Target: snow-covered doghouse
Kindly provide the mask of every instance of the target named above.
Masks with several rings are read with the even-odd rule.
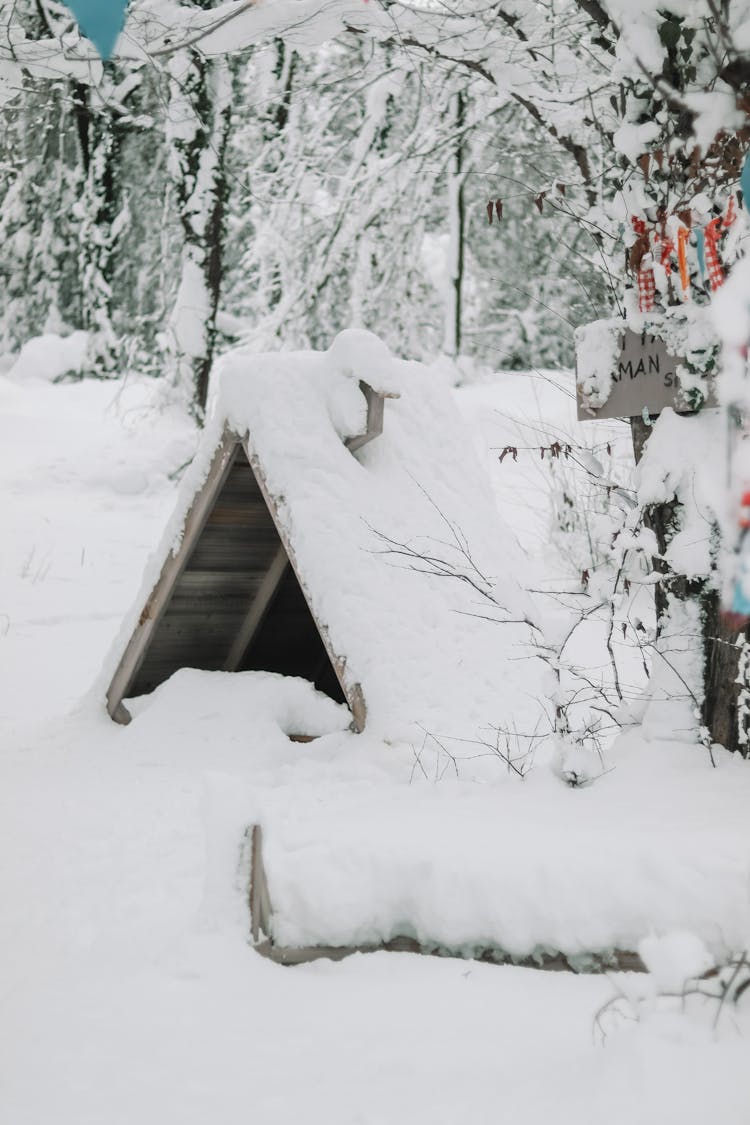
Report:
[[[416,738],[419,729],[472,737],[479,726],[502,723],[511,706],[516,722],[529,692],[528,670],[521,679],[518,657],[528,652],[530,608],[513,572],[519,565],[516,549],[495,508],[490,485],[443,377],[417,363],[394,359],[384,344],[367,332],[345,332],[326,351],[259,355],[240,349],[224,358],[211,417],[196,457],[184,479],[174,517],[145,578],[142,596],[124,627],[107,696],[108,713],[120,723],[130,719],[125,700],[149,693],[181,667],[231,671],[262,670],[302,677],[350,707],[353,727],[393,740]]]

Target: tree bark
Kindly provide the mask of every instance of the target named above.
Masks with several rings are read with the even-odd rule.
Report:
[[[231,124],[231,82],[229,64],[223,60],[207,60],[195,51],[187,50],[176,54],[170,61],[171,89],[168,134],[171,150],[170,168],[183,234],[181,278],[170,319],[168,338],[168,357],[174,383],[187,388],[194,412],[201,419],[205,409],[216,338],[216,323],[223,273],[225,218],[227,187],[225,159]]]
[[[92,375],[114,375],[118,366],[118,344],[111,317],[112,305],[111,260],[117,235],[115,225],[119,207],[118,168],[121,136],[114,115],[105,108],[92,108],[90,88],[77,82],[73,90],[73,103],[82,169],[82,186],[78,204],[80,220],[78,266],[80,293],[81,327],[90,334],[85,367]]]
[[[731,626],[722,615],[719,594],[711,590],[702,598],[705,658],[705,694],[703,704],[703,720],[714,740],[734,752],[747,756],[750,729],[747,694],[749,685],[747,663],[749,637],[748,630],[738,631],[736,626]]]
[[[465,118],[465,107],[462,93],[458,91],[452,98],[452,109],[457,137],[448,170],[448,187],[449,270],[444,348],[445,353],[455,359],[459,356],[462,344],[462,305],[464,270],[465,236],[464,171],[463,165],[464,157],[462,132]]]
[[[657,646],[662,635],[665,622],[669,621],[668,606],[670,595],[682,602],[695,602],[699,608],[701,657],[703,675],[696,701],[700,708],[700,720],[713,742],[746,756],[750,729],[750,630],[739,631],[722,615],[720,595],[708,580],[689,580],[681,575],[671,575],[663,559],[654,558],[654,568],[666,576],[655,588],[657,620]],[[679,526],[679,502],[675,500],[670,503],[649,506],[644,513],[644,522],[655,534],[659,554],[663,556]],[[631,418],[631,429],[636,464],[640,460],[651,430],[641,418]]]

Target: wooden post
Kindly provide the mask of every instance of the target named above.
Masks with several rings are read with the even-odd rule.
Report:
[[[272,910],[262,852],[262,828],[257,824],[250,829],[251,841],[251,864],[249,894],[249,903],[251,919],[251,930],[253,942],[257,944],[264,938],[272,939]]]
[[[350,452],[354,453],[375,438],[381,435],[383,431],[384,413],[384,399],[389,398],[399,398],[398,394],[376,391],[368,384],[360,379],[359,386],[366,400],[367,406],[366,428],[363,433],[349,438],[345,443]]]
[[[460,353],[462,342],[462,307],[465,243],[465,210],[463,190],[465,177],[463,132],[465,120],[465,106],[462,92],[457,90],[452,99],[454,126],[457,133],[448,171],[448,197],[449,257],[448,268],[449,272],[444,343],[444,352],[455,359]]]

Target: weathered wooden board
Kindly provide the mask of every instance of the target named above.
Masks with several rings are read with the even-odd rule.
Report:
[[[612,377],[612,388],[607,400],[601,407],[593,409],[584,403],[577,383],[577,414],[580,421],[604,418],[624,418],[640,416],[645,409],[650,415],[656,415],[669,406],[678,412],[688,412],[691,408],[682,393],[676,369],[683,360],[670,354],[662,340],[646,333],[636,333],[628,329],[622,333],[622,345]],[[716,405],[713,395],[713,380],[706,379],[708,405]]]
[[[363,433],[349,438],[346,443],[348,449],[354,453],[382,433],[384,413],[384,395],[375,391],[366,383],[360,381],[360,387],[366,399],[367,407],[366,427]]]
[[[187,571],[263,572],[273,559],[278,543],[278,536],[272,525],[259,528],[257,533],[250,527],[244,527],[207,525],[195,547],[186,566]]]

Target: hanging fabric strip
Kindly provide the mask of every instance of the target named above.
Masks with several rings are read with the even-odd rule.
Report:
[[[735,196],[731,193],[722,220],[722,225],[725,230],[729,229],[737,218],[737,205]]]
[[[725,277],[719,257],[718,242],[720,235],[721,216],[710,221],[704,229],[705,257],[711,291],[716,291],[723,283]]]
[[[639,305],[639,312],[646,312],[653,311],[655,307],[655,283],[654,274],[652,269],[641,269],[638,273]]]
[[[690,280],[687,259],[687,254],[686,249],[690,232],[686,226],[680,226],[677,236],[677,250],[680,281],[684,300],[690,300]]]
[[[671,273],[671,257],[675,249],[674,245],[666,236],[662,235],[656,234],[655,238],[656,246],[661,245],[661,249],[659,257],[660,264],[664,269],[668,277]]]
[[[696,250],[699,269],[702,281],[706,276],[705,242],[703,230],[696,229]]]
[[[639,242],[643,243],[643,251],[636,267],[637,282],[639,298],[639,312],[653,311],[655,304],[655,282],[653,270],[650,266],[643,267],[643,260],[651,261],[648,251],[648,238],[645,220],[633,216],[632,221],[633,228]]]

